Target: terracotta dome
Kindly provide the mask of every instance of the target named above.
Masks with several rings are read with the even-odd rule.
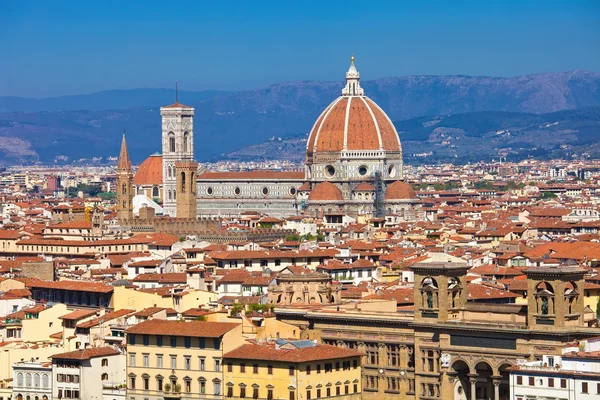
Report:
[[[360,86],[360,77],[352,58],[352,64],[346,75],[346,87],[342,90],[342,95],[331,103],[318,118],[311,131],[307,145],[307,157],[312,157],[313,153],[326,152],[339,152],[343,150],[353,151],[370,150],[382,150],[390,152],[401,152],[401,146],[397,131],[389,118],[375,102],[364,95],[364,91]]]
[[[321,182],[314,186],[309,195],[309,201],[343,201],[344,199],[342,194],[339,188],[335,185],[329,182]]]
[[[134,184],[138,186],[147,185],[159,185],[163,183],[162,156],[157,154],[152,155],[142,162],[135,175],[134,180]]]
[[[404,182],[400,181],[396,181],[388,186],[386,193],[385,200],[397,200],[418,199],[416,193],[412,187],[408,184]]]

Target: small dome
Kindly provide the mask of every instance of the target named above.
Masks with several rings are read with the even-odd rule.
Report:
[[[316,185],[311,191],[309,195],[309,201],[343,201],[344,199],[342,194],[339,188],[335,185],[329,182],[321,182]]]
[[[149,185],[161,185],[163,181],[163,174],[162,155],[154,154],[144,160],[136,172],[134,179],[134,183],[136,186]]]
[[[385,200],[397,200],[418,199],[417,195],[412,186],[404,182],[400,181],[396,181],[389,185],[386,192]]]

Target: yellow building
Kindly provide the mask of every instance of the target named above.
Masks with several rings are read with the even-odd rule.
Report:
[[[138,311],[152,306],[167,308],[174,308],[177,312],[182,312],[188,309],[216,301],[217,297],[217,293],[201,290],[187,290],[183,293],[170,294],[172,293],[165,294],[164,291],[154,293],[147,291],[141,291],[135,288],[130,288],[122,286],[115,286],[110,307],[115,310],[126,309],[130,309]]]
[[[278,340],[270,343],[248,343],[224,355],[224,367],[225,397],[237,399],[245,398],[275,400],[308,400],[322,398],[349,399],[361,399],[361,353],[354,350],[327,345],[318,345],[308,340]]]
[[[184,322],[153,319],[140,323],[126,330],[127,350],[127,399],[132,400],[154,400],[174,398],[187,400],[211,398],[221,398],[223,390],[222,360],[224,354],[243,344],[241,324],[195,321]]]

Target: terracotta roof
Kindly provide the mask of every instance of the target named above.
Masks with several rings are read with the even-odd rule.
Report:
[[[92,229],[92,222],[90,221],[69,221],[71,222],[67,222],[50,225],[47,226],[48,229]]]
[[[407,183],[400,181],[396,181],[388,186],[386,191],[385,200],[395,200],[414,199],[418,198],[412,186]]]
[[[222,358],[227,359],[253,360],[276,361],[297,363],[348,358],[353,357],[359,357],[363,354],[354,350],[346,349],[324,344],[307,347],[290,349],[277,348],[275,344],[245,344],[232,351],[226,353]]]
[[[328,182],[321,182],[314,186],[309,195],[309,201],[343,201],[344,199],[342,194],[340,190],[337,186],[332,183]]]
[[[304,182],[297,190],[299,191],[297,192],[304,191],[310,191],[310,184],[308,182]]]
[[[17,231],[12,230],[0,229],[0,240],[15,240],[19,238],[25,234],[23,234]]]
[[[330,105],[325,110],[318,118],[311,131],[307,145],[307,156],[312,157],[313,153],[324,152],[338,152],[345,149],[350,151],[371,150],[382,150],[400,152],[400,142],[395,128],[385,113],[368,97],[360,96],[349,97],[343,96],[338,98]]]
[[[164,335],[179,336],[202,337],[209,337],[216,338],[220,337],[239,326],[238,324],[233,323],[215,322],[193,321],[186,322],[162,320],[154,319],[142,322],[126,330],[126,334],[143,334]]]
[[[77,320],[91,316],[96,314],[96,310],[92,309],[93,310],[87,309],[80,309],[59,317],[59,319],[68,320]]]
[[[134,184],[139,186],[144,185],[162,185],[163,181],[162,156],[157,154],[153,154],[142,162],[136,172],[134,179]]]
[[[164,310],[168,316],[170,314],[175,314],[177,313],[174,309],[170,308],[154,307],[149,307],[133,314],[133,315],[137,317],[148,317],[153,315]]]
[[[32,278],[17,278],[16,280],[23,282],[27,287],[32,288],[60,289],[64,290],[81,291],[101,293],[109,293],[113,292],[114,288],[110,286],[106,286],[105,284],[96,282],[76,281],[44,281]]]
[[[353,190],[354,192],[363,191],[375,191],[375,188],[370,184],[366,182],[361,182],[360,184],[356,186]]]
[[[187,277],[185,272],[183,273],[161,273],[163,274],[156,273],[140,274],[136,276],[133,280],[133,282],[157,282],[163,284],[178,284],[187,282]]]
[[[107,313],[102,316],[83,322],[77,324],[76,326],[82,328],[90,328],[98,325],[104,322],[107,322],[120,317],[128,315],[134,313],[134,310],[123,309]]]
[[[173,103],[173,104],[161,107],[162,108],[193,108],[193,107],[181,104],[182,103],[177,102],[175,103]]]
[[[1,295],[0,296],[0,300],[6,300],[13,299],[26,298],[31,296],[31,292],[27,289],[12,289],[5,292]]]
[[[303,180],[305,177],[304,172],[290,171],[257,170],[257,171],[227,172],[204,172],[198,176],[198,180],[290,180]]]
[[[76,360],[85,360],[93,358],[111,356],[120,354],[119,351],[111,347],[97,347],[95,348],[89,348],[58,354],[51,356],[53,360],[61,359]]]

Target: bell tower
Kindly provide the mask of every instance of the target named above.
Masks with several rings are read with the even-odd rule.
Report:
[[[176,183],[176,218],[196,218],[197,212],[196,182],[198,165],[197,161],[180,161],[175,163]]]
[[[467,287],[466,272],[469,268],[467,264],[453,263],[445,263],[418,263],[409,268],[414,272],[414,317],[416,321],[422,321],[426,320],[435,321],[446,321],[459,318],[459,311],[465,307],[467,300]]]
[[[189,106],[184,105],[178,102],[178,89],[176,85],[176,103],[160,108],[162,120],[162,149],[163,171],[163,205],[164,213],[171,216],[175,216],[177,209],[177,179],[175,162],[184,161],[190,161],[194,159],[193,119],[194,113],[194,108]]]
[[[524,271],[527,277],[527,322],[529,329],[538,330],[552,330],[558,328],[565,328],[583,326],[584,297],[583,293],[585,269],[575,265],[562,265],[549,267],[530,267]]]
[[[133,175],[131,162],[129,157],[125,138],[125,134],[123,134],[121,148],[117,168],[116,187],[117,185],[117,217],[120,225],[122,225],[133,219]]]

